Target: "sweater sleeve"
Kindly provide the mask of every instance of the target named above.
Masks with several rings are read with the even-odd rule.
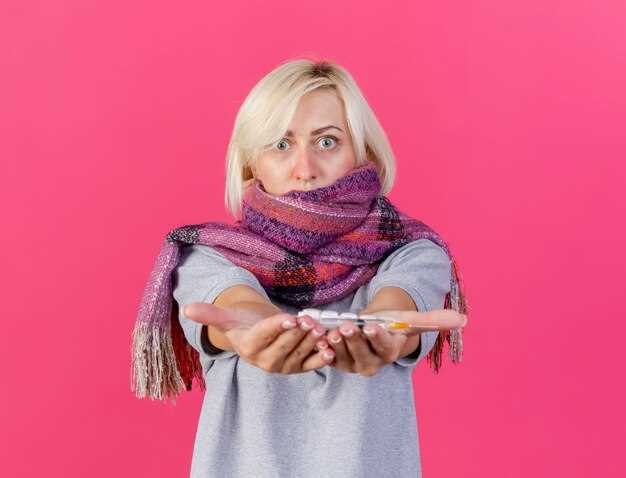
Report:
[[[178,318],[187,341],[199,352],[202,362],[210,362],[214,360],[232,357],[236,353],[232,351],[223,351],[210,343],[206,330],[206,326],[185,317],[182,313],[182,306],[198,302],[213,303],[222,291],[234,285],[247,285],[255,289],[269,300],[268,296],[256,277],[248,270],[235,265],[215,249],[205,245],[197,244],[183,246],[179,263],[173,272],[173,296],[179,306],[179,314]]]
[[[443,308],[446,294],[450,291],[451,271],[450,259],[444,249],[428,239],[421,239],[409,243],[390,254],[381,264],[376,274],[370,282],[367,295],[368,304],[381,288],[389,286],[399,287],[406,291],[416,304],[418,311],[425,311]],[[420,344],[415,352],[405,357],[398,358],[393,364],[408,367],[413,367],[425,357],[433,347],[438,336],[439,331],[429,331],[420,333]]]

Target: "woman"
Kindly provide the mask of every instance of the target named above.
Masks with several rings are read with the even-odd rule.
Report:
[[[196,438],[191,469],[191,477],[421,477],[421,467],[411,375],[416,364],[427,355],[435,371],[439,370],[443,343],[448,340],[453,363],[462,360],[461,328],[466,324],[466,305],[455,263],[445,242],[430,227],[399,212],[384,195],[392,188],[395,171],[393,155],[384,132],[350,74],[335,63],[295,60],[280,65],[254,86],[237,115],[228,153],[226,203],[237,220],[234,226],[215,222],[179,227],[168,234],[146,288],[133,335],[133,387],[138,397],[170,398],[191,387],[193,376],[206,388]],[[296,316],[303,307],[386,316],[412,323],[417,333],[392,333],[378,326],[357,327],[353,320],[344,320],[339,328],[328,330],[310,315]]]

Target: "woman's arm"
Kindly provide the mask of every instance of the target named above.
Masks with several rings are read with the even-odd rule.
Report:
[[[408,293],[401,288],[392,286],[387,286],[381,288],[376,294],[370,303],[358,313],[363,314],[373,314],[379,311],[388,310],[400,310],[417,311],[417,307],[413,300]],[[406,342],[401,350],[399,357],[404,357],[409,355],[416,351],[420,343],[420,334],[412,336],[408,336]]]

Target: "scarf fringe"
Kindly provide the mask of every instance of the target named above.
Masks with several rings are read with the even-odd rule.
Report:
[[[173,335],[169,327],[153,327],[150,323],[141,322],[135,325],[132,336],[132,347],[133,353],[132,360],[131,389],[137,398],[149,398],[153,400],[172,400],[175,405],[177,395],[186,390],[191,390],[191,382],[193,378],[198,379],[201,389],[205,390],[198,354],[187,342],[181,347],[177,347],[182,357],[178,358],[173,345]]]
[[[439,332],[437,339],[433,347],[427,356],[427,361],[435,374],[438,374],[442,360],[442,354],[445,342],[449,343],[449,356],[453,364],[457,364],[462,362],[463,354],[463,344],[462,329],[455,329]],[[451,286],[450,292],[446,295],[444,303],[444,309],[452,309],[459,313],[464,314],[468,314],[468,307],[465,296],[462,291],[461,278],[456,261],[451,255],[448,249],[451,260],[452,271]]]
[[[145,288],[132,334],[131,357],[131,378],[130,387],[137,398],[148,398],[160,400],[174,400],[184,390],[190,390],[193,378],[197,379],[201,388],[205,389],[204,381],[198,352],[187,342],[178,319],[178,306],[175,301],[163,302],[162,297],[171,298],[171,277],[168,272],[172,265],[178,264],[179,256],[178,250],[168,238],[164,242],[154,264]]]

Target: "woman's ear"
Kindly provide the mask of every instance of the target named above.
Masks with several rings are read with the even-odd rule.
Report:
[[[248,163],[244,168],[244,172],[243,177],[248,179],[244,179],[243,184],[243,188],[244,190],[248,188],[251,184],[253,184],[256,179],[256,172],[252,164]]]
[[[246,166],[247,171],[253,178],[257,178],[256,169],[253,163],[251,162],[249,162]]]

